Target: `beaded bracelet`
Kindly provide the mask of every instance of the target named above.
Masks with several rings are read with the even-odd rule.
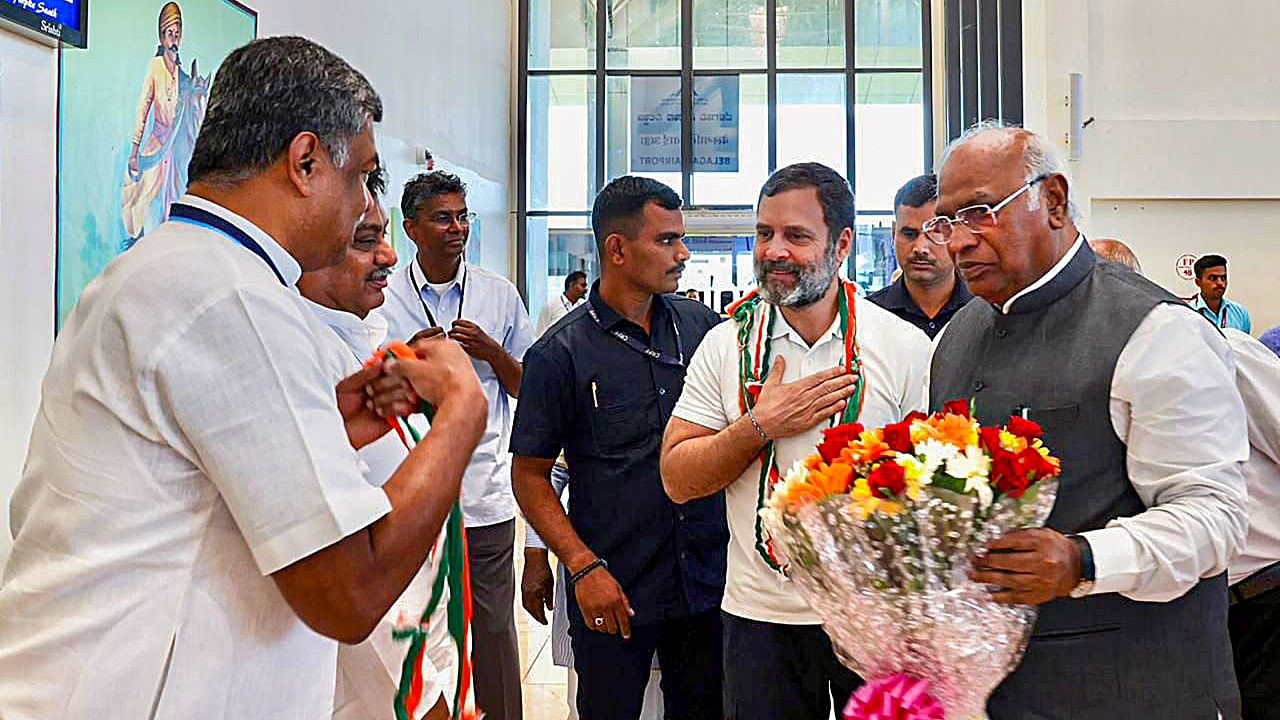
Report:
[[[768,442],[769,438],[758,423],[750,407],[746,408],[746,414],[751,424],[760,437],[763,442]]]

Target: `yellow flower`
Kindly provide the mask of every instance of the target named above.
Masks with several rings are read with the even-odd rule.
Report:
[[[904,468],[904,472],[906,484],[906,493],[908,498],[914,501],[919,500],[922,485],[931,483],[932,474],[924,463],[914,456],[899,454],[894,460]]]
[[[1006,430],[1001,430],[999,434],[1001,447],[1016,454],[1019,453],[1028,446],[1026,439],[1011,433]]]

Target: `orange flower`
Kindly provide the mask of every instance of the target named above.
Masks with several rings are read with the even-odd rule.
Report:
[[[848,465],[841,463],[824,467],[818,470],[810,472],[809,481],[815,486],[826,496],[844,493],[848,491],[852,477],[852,468]]]
[[[934,416],[923,422],[913,425],[913,441],[918,431],[921,440],[926,439],[931,439],[963,449],[967,447],[978,443],[978,433],[973,420],[953,413],[940,416]]]
[[[856,465],[871,463],[886,456],[892,456],[893,452],[891,447],[884,442],[882,429],[862,431],[858,439],[851,441],[846,449],[842,452],[841,457]]]

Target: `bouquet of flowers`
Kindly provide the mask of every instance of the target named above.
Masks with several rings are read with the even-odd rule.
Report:
[[[899,423],[868,430],[856,422],[827,429],[816,454],[797,464],[773,490],[760,516],[786,569],[822,620],[841,660],[868,681],[844,709],[845,720],[908,719],[966,720],[985,716],[985,702],[998,683],[1020,662],[1035,615],[1035,608],[997,604],[986,588],[968,579],[971,556],[1008,531],[1042,525],[1054,504],[1061,465],[1043,444],[1038,424],[1013,416],[1004,427],[984,427],[972,418],[970,403],[956,400],[934,415],[914,413]]]

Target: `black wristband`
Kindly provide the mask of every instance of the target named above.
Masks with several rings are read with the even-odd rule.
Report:
[[[596,569],[601,567],[608,568],[607,562],[601,558],[597,558],[580,571],[572,575],[569,579],[569,583],[571,586],[576,584]]]
[[[1096,573],[1093,555],[1091,546],[1087,539],[1080,535],[1073,534],[1066,536],[1075,543],[1080,553],[1081,565],[1081,580],[1091,582],[1096,581]]]

